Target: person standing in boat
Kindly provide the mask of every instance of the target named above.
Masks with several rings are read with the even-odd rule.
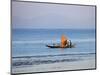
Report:
[[[69,41],[69,47],[71,48],[72,47],[72,43],[70,39]]]
[[[61,37],[61,47],[63,48],[69,46],[69,42],[68,38],[63,35]]]

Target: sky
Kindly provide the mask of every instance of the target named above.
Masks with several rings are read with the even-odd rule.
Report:
[[[91,29],[95,28],[95,6],[87,6],[71,5],[67,5],[51,4],[39,3],[23,2],[19,2],[13,1],[12,4],[12,27],[15,28],[23,28],[40,29]]]

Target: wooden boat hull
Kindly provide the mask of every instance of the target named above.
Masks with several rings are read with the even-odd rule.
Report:
[[[53,48],[71,48],[75,47],[75,45],[67,46],[66,47],[56,46],[46,45],[46,47]]]

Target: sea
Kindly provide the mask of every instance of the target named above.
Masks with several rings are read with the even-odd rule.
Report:
[[[25,67],[34,65],[51,64],[64,62],[71,63],[85,60],[89,60],[91,57],[95,57],[92,59],[95,59],[96,49],[96,42],[95,38],[96,32],[95,34],[95,29],[12,29],[12,69],[15,68],[21,67]],[[52,45],[54,43],[60,43],[61,37],[63,35],[65,35],[70,41],[71,39],[72,44],[75,44],[75,47],[73,48],[49,48],[45,46],[48,45]]]

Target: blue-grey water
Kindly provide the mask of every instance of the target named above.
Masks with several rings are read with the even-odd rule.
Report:
[[[88,60],[88,58],[92,56],[93,57],[95,57],[95,29],[13,29],[12,32],[12,60],[13,66],[22,66],[31,65],[48,64],[52,63],[67,62],[73,62],[83,60]],[[76,48],[54,48],[56,49],[49,48],[45,46],[46,44],[59,43],[60,43],[60,39],[63,34],[69,38],[72,42],[72,43],[76,44],[75,47]]]

